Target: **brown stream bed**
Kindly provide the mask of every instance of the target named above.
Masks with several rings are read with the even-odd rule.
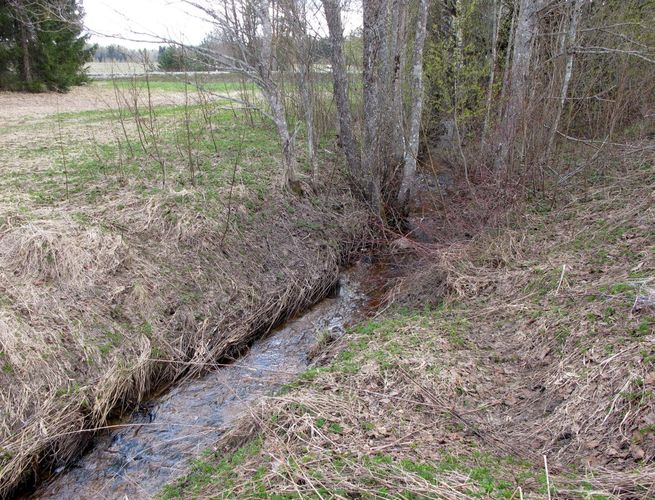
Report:
[[[229,365],[217,369],[200,378],[185,380],[165,394],[143,405],[115,430],[98,434],[90,451],[72,466],[56,472],[52,479],[35,492],[31,498],[89,499],[147,498],[156,494],[162,486],[174,480],[185,472],[191,460],[213,444],[258,399],[274,392],[307,368],[310,364],[309,353],[319,337],[327,331],[333,336],[341,335],[348,324],[353,322],[366,300],[356,268],[343,274],[337,291],[301,316],[288,322],[263,339],[254,343],[247,353]]]

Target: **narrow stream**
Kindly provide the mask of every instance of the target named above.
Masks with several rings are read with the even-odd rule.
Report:
[[[346,325],[352,321],[365,299],[353,272],[342,275],[337,295],[324,300],[300,317],[289,322],[252,346],[248,353],[230,365],[218,369],[201,378],[185,381],[163,396],[151,401],[134,414],[122,428],[101,435],[97,438],[91,451],[70,468],[60,471],[54,478],[35,493],[32,498],[88,499],[147,498],[157,493],[161,487],[183,474],[191,459],[213,444],[224,431],[258,399],[274,391],[294,378],[309,365],[308,354],[320,335],[327,330],[337,336],[342,334]]]

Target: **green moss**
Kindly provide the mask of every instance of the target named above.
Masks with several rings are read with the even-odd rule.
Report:
[[[145,322],[141,324],[140,329],[141,334],[149,339],[151,339],[153,334],[153,328],[151,324],[147,321],[145,321]]]
[[[641,319],[636,327],[631,330],[631,336],[639,338],[651,335],[655,332],[655,317],[648,316]]]
[[[328,428],[329,431],[335,434],[342,434],[344,430],[342,426],[340,424],[336,423],[331,423]]]
[[[360,368],[360,364],[355,361],[356,354],[349,350],[345,350],[340,353],[337,358],[330,366],[331,371],[336,372],[340,372],[346,374],[353,374],[358,372]]]
[[[242,464],[259,453],[262,447],[263,437],[257,437],[235,451],[220,458],[214,454],[208,454],[205,458],[192,461],[190,473],[184,478],[174,485],[169,485],[163,488],[160,495],[164,499],[193,496],[197,495],[203,489],[212,485],[223,491],[229,491],[236,479],[234,468]],[[266,491],[261,481],[266,469],[261,465],[253,475],[249,489],[251,493],[259,495]]]
[[[114,348],[113,344],[109,343],[103,343],[105,344],[100,344],[98,347],[100,354],[104,357],[108,355],[112,352]]]
[[[470,326],[467,319],[459,317],[454,318],[441,323],[447,334],[450,342],[455,347],[460,348],[466,346],[466,334]]]

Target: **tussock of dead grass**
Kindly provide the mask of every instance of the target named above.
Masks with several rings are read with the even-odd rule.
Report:
[[[3,94],[9,120],[0,139],[0,498],[52,465],[63,465],[82,448],[94,429],[132,408],[151,393],[185,376],[191,376],[205,369],[205,365],[237,354],[254,337],[325,295],[337,279],[338,269],[362,237],[366,226],[364,212],[334,184],[326,201],[324,192],[311,200],[271,195],[271,179],[277,176],[275,135],[226,110],[212,109],[220,154],[207,141],[197,108],[193,111],[198,187],[190,188],[189,166],[180,156],[181,135],[189,117],[174,105],[187,101],[182,92],[153,92],[158,131],[144,142],[158,141],[166,167],[166,186],[162,187],[160,165],[141,148],[134,118],[119,124],[114,89],[92,88],[60,96],[46,95],[31,97]],[[136,99],[146,114],[151,95],[141,89],[118,92],[132,105]],[[338,174],[329,182],[340,183]],[[240,136],[238,159],[234,157]],[[332,176],[331,167],[322,174]]]
[[[62,203],[55,212],[36,208],[28,216],[8,215],[0,229],[0,496],[10,493],[20,482],[54,464],[63,464],[75,456],[94,433],[85,431],[100,426],[174,380],[203,371],[205,365],[235,355],[255,337],[326,295],[338,278],[339,267],[364,235],[365,214],[343,198],[343,215],[302,200],[271,196],[257,211],[240,206],[246,198],[236,197],[227,232],[225,226],[227,209],[218,203],[204,200],[202,193],[163,192],[148,197],[125,190],[118,196],[83,208],[77,203]],[[208,212],[197,209],[202,203]]]
[[[602,495],[612,498],[651,498],[655,493],[655,308],[652,303],[655,274],[655,177],[652,157],[630,165],[576,193],[555,209],[533,210],[513,216],[511,227],[483,232],[470,240],[439,249],[429,269],[422,269],[393,292],[399,303],[431,302],[446,290],[444,305],[434,309],[389,313],[357,328],[334,348],[337,356],[326,367],[309,370],[286,395],[271,398],[254,408],[251,416],[218,443],[215,457],[204,464],[218,463],[257,434],[262,445],[228,475],[217,469],[200,478],[192,473],[172,491],[186,496],[247,495],[260,491],[313,496],[401,496],[407,494],[451,498],[479,495],[493,497],[572,497]],[[550,470],[546,479],[544,455]]]
[[[41,220],[10,228],[4,231],[2,239],[2,249],[0,253],[0,264],[5,272],[21,277],[25,280],[35,282],[56,281],[61,284],[80,288],[80,282],[93,281],[97,275],[111,275],[125,259],[127,249],[120,235],[103,233],[99,228],[83,229],[68,220]]]

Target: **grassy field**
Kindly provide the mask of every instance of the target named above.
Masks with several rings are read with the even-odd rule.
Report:
[[[160,185],[166,187],[164,179],[156,179],[162,163],[153,157],[157,148],[161,148],[161,158],[170,170],[170,189],[179,190],[190,183],[191,168],[198,170],[198,183],[208,190],[217,189],[224,185],[222,176],[233,163],[239,148],[243,154],[239,165],[240,181],[250,183],[254,173],[273,172],[272,165],[278,161],[276,136],[257,112],[244,116],[238,105],[206,95],[201,98],[212,101],[202,105],[192,86],[187,86],[188,96],[184,95],[185,84],[180,82],[152,82],[149,86],[153,103],[149,106],[145,80],[134,83],[125,81],[93,83],[91,90],[100,95],[98,105],[88,110],[67,112],[64,106],[46,117],[36,116],[2,130],[11,143],[2,149],[4,169],[15,167],[1,179],[16,193],[28,191],[34,202],[62,200],[68,183],[69,193],[95,192],[96,188],[109,193],[128,177],[132,188],[141,190]],[[212,83],[212,89],[223,87],[228,94],[236,90],[236,83]],[[38,162],[40,166],[36,172],[24,167],[28,162]],[[147,118],[148,124],[139,128]]]
[[[251,92],[255,90],[254,84],[241,82],[236,76],[230,75],[197,75],[191,74],[186,77],[183,75],[156,75],[151,81],[147,82],[143,76],[136,79],[124,78],[117,78],[109,80],[98,80],[93,82],[93,85],[99,88],[105,88],[112,89],[116,87],[122,90],[132,89],[136,86],[138,89],[145,90],[148,85],[152,91],[179,92],[184,92],[186,87],[192,94],[196,92],[196,85],[208,92],[227,94],[240,91],[244,89]]]
[[[497,230],[487,229],[470,240],[453,242],[431,254],[418,274],[409,276],[392,292],[397,304],[385,313],[354,328],[331,351],[328,363],[309,370],[280,394],[257,406],[255,412],[199,459],[185,478],[163,492],[164,498],[315,498],[336,496],[342,498],[652,498],[655,481],[655,231],[655,158],[628,161],[619,154],[606,158],[614,173],[587,180],[590,184],[555,206],[536,202],[511,215],[510,223]]]
[[[334,283],[345,249],[360,237],[363,213],[340,188],[338,175],[329,200],[321,195],[302,199],[279,191],[280,151],[273,128],[257,111],[243,111],[229,101],[188,91],[178,82],[162,81],[150,85],[98,82],[64,95],[0,94],[5,119],[0,134],[0,497],[51,465],[61,464],[75,456],[91,434],[79,431],[101,425],[188,370],[189,363],[198,368],[240,347],[255,332],[312,303]],[[234,82],[212,82],[216,89],[235,90]]]
[[[133,62],[94,62],[88,63],[87,68],[88,72],[93,75],[105,75],[108,77],[115,74],[139,74],[144,71],[144,67],[143,63]]]

